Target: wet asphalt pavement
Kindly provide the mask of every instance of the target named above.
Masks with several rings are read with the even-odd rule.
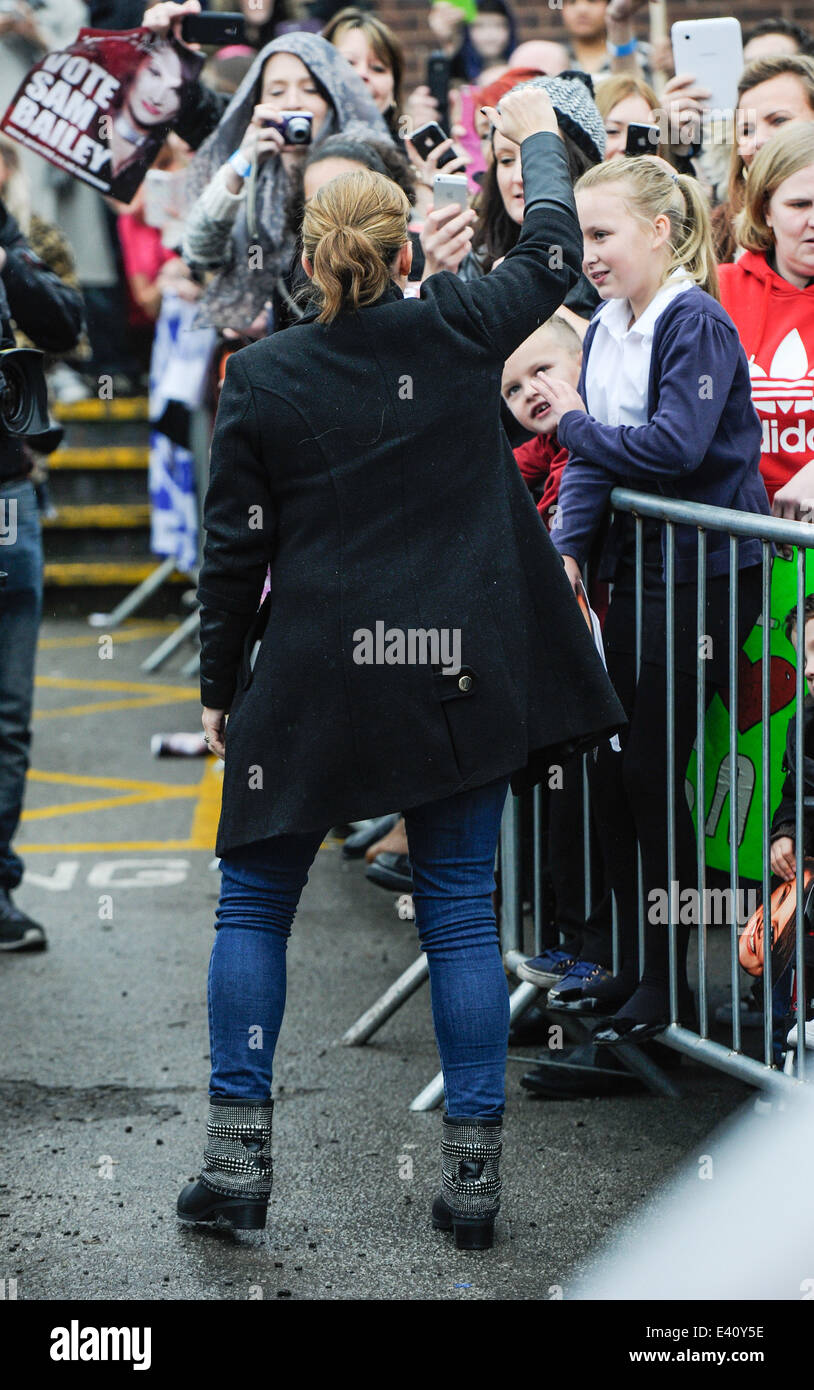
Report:
[[[338,839],[325,842],[303,896],[289,950],[288,1005],[275,1064],[274,1185],[267,1232],[236,1236],[179,1228],[173,1210],[179,1187],[198,1172],[207,1104],[208,1044],[205,988],[219,875],[209,868],[218,790],[215,761],[152,759],[151,733],[199,727],[197,684],[179,675],[187,650],[150,677],[138,665],[162,636],[158,623],[134,620],[112,638],[112,657],[102,658],[99,636],[79,620],[51,619],[43,626],[32,765],[24,822],[18,840],[29,871],[17,901],[49,931],[46,953],[0,956],[0,1012],[3,1034],[0,1211],[4,1274],[17,1280],[17,1299],[534,1300],[567,1297],[577,1264],[595,1257],[604,1238],[685,1158],[702,1153],[712,1127],[750,1095],[746,1086],[718,1072],[681,1065],[682,1100],[665,1100],[644,1092],[603,1100],[544,1101],[520,1089],[521,1053],[509,1062],[502,1211],[494,1250],[485,1254],[457,1253],[448,1237],[429,1229],[429,1208],[438,1184],[440,1113],[410,1113],[408,1104],[438,1070],[426,985],[363,1048],[342,1047],[341,1034],[417,955],[413,923],[398,920],[394,895],[366,882],[361,864],[343,861]]]

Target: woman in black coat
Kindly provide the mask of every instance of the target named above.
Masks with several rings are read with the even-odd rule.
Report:
[[[593,746],[625,720],[499,422],[503,360],[558,306],[580,272],[581,242],[566,160],[548,96],[533,88],[505,97],[493,118],[522,148],[527,207],[521,237],[499,270],[468,286],[446,272],[424,282],[420,300],[402,297],[410,264],[408,199],[394,182],[371,170],[349,172],[325,184],[305,207],[303,264],[320,304],[297,325],[235,353],[228,366],[213,440],[204,561],[200,577],[203,721],[208,741],[226,763],[218,844],[223,882],[210,970],[211,1108],[203,1175],[178,1198],[181,1218],[261,1228],[271,1185],[271,1061],[284,1007],[286,938],[312,861],[330,825],[404,809],[410,843],[417,927],[429,961],[433,1014],[445,1082],[443,1193],[434,1206],[434,1224],[455,1229],[457,1242],[489,1246],[499,1198],[498,1170],[509,1009],[491,897],[498,830],[509,782],[535,782],[576,745]],[[269,563],[271,592],[256,611]]]

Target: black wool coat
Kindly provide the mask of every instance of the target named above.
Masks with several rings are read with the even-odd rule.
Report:
[[[297,325],[239,351],[229,361],[213,437],[201,579],[202,702],[229,711],[218,853],[274,834],[328,829],[331,824],[402,810],[513,774],[515,787],[539,780],[567,749],[595,744],[625,720],[500,423],[500,385],[503,361],[557,308],[580,272],[581,240],[563,147],[555,133],[537,133],[522,144],[526,210],[521,237],[498,269],[470,285],[445,272],[425,281],[420,299],[406,299],[394,284],[372,305],[322,326],[313,313]],[[271,564],[271,592],[257,613],[267,565]],[[450,671],[459,644],[460,670]]]

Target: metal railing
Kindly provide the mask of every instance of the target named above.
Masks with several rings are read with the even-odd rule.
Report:
[[[669,883],[675,882],[675,669],[676,647],[675,598],[675,527],[688,525],[697,531],[696,798],[698,829],[696,886],[699,905],[707,904],[706,823],[706,671],[702,654],[706,605],[708,533],[717,532],[729,536],[729,891],[729,981],[732,993],[730,1045],[710,1038],[710,925],[701,911],[697,931],[698,1033],[679,1024],[676,902],[672,891],[667,894],[671,1022],[658,1040],[665,1045],[764,1090],[785,1093],[814,1073],[814,1065],[806,1068],[804,1014],[804,975],[803,854],[797,852],[797,898],[794,963],[799,1001],[795,1076],[775,1065],[773,1048],[772,957],[766,949],[763,979],[763,1058],[755,1059],[742,1050],[740,1008],[743,976],[738,958],[739,924],[734,907],[739,901],[738,744],[738,544],[747,537],[761,541],[762,586],[761,599],[761,773],[762,901],[769,904],[772,746],[770,742],[771,572],[774,547],[796,547],[797,634],[803,634],[807,550],[814,547],[814,525],[688,503],[618,488],[611,495],[613,510],[632,514],[635,528],[636,576],[635,629],[637,673],[642,660],[644,547],[643,524],[648,517],[664,523],[666,572],[666,725],[668,740],[667,816],[668,828],[667,861]],[[526,934],[520,798],[509,796],[504,813],[498,853],[501,893],[499,925],[501,947],[507,971],[513,974],[530,953],[523,948]],[[343,1036],[344,1045],[363,1045],[429,977],[423,952]],[[537,785],[532,793],[533,835],[530,938],[532,956],[543,950],[544,817],[542,788]],[[814,799],[804,805],[804,641],[799,640],[795,671],[796,768],[795,849],[804,845],[804,810],[814,813]],[[678,1097],[679,1089],[646,1051],[632,1043],[615,1048],[620,1061],[654,1092]],[[583,759],[585,917],[592,907],[590,800],[587,763]],[[525,980],[510,992],[511,1017],[518,1018],[533,1001],[544,1007],[540,989]],[[430,1110],[443,1099],[443,1079],[439,1072],[411,1103],[411,1111]],[[646,924],[640,855],[638,891],[639,960],[643,959]],[[586,1024],[585,1016],[550,1015],[576,1036]],[[619,966],[618,928],[615,902],[613,916],[613,970]]]
[[[675,762],[676,632],[675,590],[676,526],[691,527],[697,531],[696,710],[697,903],[699,907],[697,934],[698,1033],[679,1024],[677,942],[678,894],[667,891],[671,1025],[658,1038],[669,1047],[766,1090],[784,1090],[806,1079],[803,855],[804,835],[804,704],[806,551],[814,546],[814,526],[710,506],[698,505],[618,488],[610,495],[613,509],[633,516],[636,540],[636,671],[642,660],[644,520],[650,518],[663,523],[666,591],[667,873],[669,886],[676,882],[676,769]],[[762,787],[761,820],[762,902],[770,903],[771,737],[771,570],[774,547],[796,547],[796,762],[795,844],[797,879],[794,964],[798,1007],[796,1076],[777,1069],[773,1047],[772,952],[766,946],[763,978],[763,1060],[758,1060],[743,1053],[740,1010],[743,973],[738,959],[739,923],[735,905],[739,902],[738,693],[738,542],[749,537],[761,541],[762,586],[760,619],[762,639],[761,663]],[[706,849],[706,739],[707,695],[704,641],[707,582],[707,538],[710,531],[729,536],[729,945],[729,978],[731,989],[731,1046],[709,1037],[709,936]],[[508,803],[501,831],[503,899],[500,930],[504,961],[511,971],[525,958],[518,806]],[[534,792],[533,955],[542,949],[540,870],[541,795],[539,786]],[[584,772],[586,917],[591,898],[588,776]],[[646,931],[640,857],[638,894],[640,959]],[[642,1075],[643,1052],[629,1044],[617,1050]],[[526,984],[513,992],[512,1001],[523,991],[518,1012],[531,1001]],[[614,916],[614,969],[618,961],[616,921]],[[650,1068],[650,1083],[665,1090]]]

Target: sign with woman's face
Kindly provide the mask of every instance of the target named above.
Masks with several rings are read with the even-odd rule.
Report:
[[[67,49],[46,55],[26,76],[0,124],[6,134],[81,180],[123,202],[130,202],[178,115],[190,86],[197,81],[203,58],[172,39],[159,39],[146,28],[117,32],[83,29]]]

